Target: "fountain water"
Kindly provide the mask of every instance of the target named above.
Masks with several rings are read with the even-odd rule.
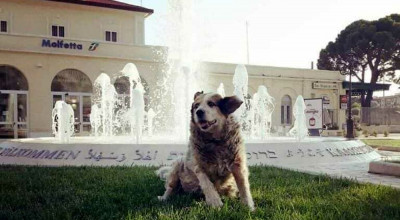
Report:
[[[295,119],[293,128],[289,131],[289,135],[294,137],[298,140],[296,141],[302,141],[307,135],[308,137],[308,131],[306,117],[305,113],[306,107],[303,97],[299,95],[296,100],[293,110],[293,114]]]
[[[137,144],[141,141],[142,135],[142,131],[144,120],[144,115],[145,109],[144,99],[143,95],[144,91],[142,84],[139,82],[136,86],[131,93],[131,109],[133,110],[133,114],[131,114],[131,130],[131,134],[133,134],[134,127],[136,130],[136,140]]]
[[[218,95],[219,94],[223,97],[227,96],[225,95],[224,84],[222,83],[221,82],[217,90]]]
[[[59,139],[61,143],[68,143],[70,139],[74,132],[74,112],[72,107],[68,104],[63,101],[57,101],[52,111],[52,130],[54,135]]]
[[[234,113],[239,120],[241,125],[244,130],[247,130],[248,126],[247,123],[246,104],[245,106],[246,99],[248,92],[248,75],[246,67],[243,65],[237,65],[233,78],[234,93],[238,98],[244,102],[239,109],[237,109]]]
[[[92,109],[95,109],[95,111],[91,113],[91,124],[95,125],[96,136],[100,135],[105,136],[110,136],[114,135],[114,113],[115,105],[117,98],[117,94],[114,87],[111,83],[110,78],[106,73],[101,73],[94,83],[94,93],[92,97]]]
[[[152,105],[156,114],[155,118],[156,132],[163,136],[168,136],[177,141],[183,141],[188,140],[189,134],[190,108],[195,92],[202,90],[199,85],[201,75],[198,70],[199,50],[199,41],[197,32],[199,28],[194,28],[195,19],[194,6],[196,1],[190,0],[169,0],[167,7],[167,14],[165,18],[166,24],[162,34],[165,45],[167,45],[168,50],[164,58],[167,65],[161,73],[153,95],[158,101]],[[157,53],[162,53],[165,51],[157,51]]]
[[[96,105],[92,105],[91,108],[90,120],[91,124],[91,130],[93,134],[97,137],[100,136],[100,132],[99,130],[101,122],[100,111],[99,107]]]
[[[93,132],[95,136],[104,136],[127,135],[127,129],[129,132],[130,136],[135,136],[136,142],[137,144],[141,141],[143,130],[145,113],[144,92],[144,88],[141,82],[140,76],[136,67],[133,63],[128,63],[116,78],[121,77],[127,77],[129,82],[129,103],[124,103],[125,101],[124,97],[119,97],[117,92],[108,75],[104,73],[100,74],[94,83],[94,93],[92,97],[92,110],[90,118]]]
[[[264,86],[259,86],[256,95],[255,93],[251,102],[251,107],[248,115],[252,118],[250,119],[251,123],[250,132],[251,130],[251,138],[264,140],[267,135],[271,133],[272,119],[272,114],[274,110],[275,106],[273,97],[269,95],[267,88]]]
[[[153,136],[153,121],[156,114],[155,113],[153,109],[151,108],[150,108],[147,113],[147,122],[148,136],[151,137]]]

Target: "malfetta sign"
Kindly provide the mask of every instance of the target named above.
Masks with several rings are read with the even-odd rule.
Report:
[[[317,82],[316,82],[313,82],[312,84],[312,88],[315,89],[339,89],[339,88],[338,84],[334,83]]]
[[[81,50],[83,49],[83,45],[78,43],[71,42],[67,42],[63,40],[52,40],[54,41],[47,39],[42,39],[42,47],[57,48],[70,49],[77,50]]]

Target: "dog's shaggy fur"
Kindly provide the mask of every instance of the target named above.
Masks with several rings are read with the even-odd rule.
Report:
[[[249,173],[247,168],[245,146],[241,135],[240,126],[232,114],[243,103],[235,96],[222,98],[219,94],[205,94],[198,92],[195,96],[191,111],[192,117],[190,128],[191,133],[189,147],[185,158],[176,161],[172,166],[166,178],[166,190],[163,196],[158,196],[159,200],[165,200],[175,192],[182,190],[185,192],[201,192],[205,195],[206,203],[215,207],[223,206],[220,195],[234,197],[239,193],[242,202],[248,206],[251,210],[254,210],[254,203],[250,192],[250,188],[248,178]],[[165,172],[165,168],[160,168],[160,175]]]

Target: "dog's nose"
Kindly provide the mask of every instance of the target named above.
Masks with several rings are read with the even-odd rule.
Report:
[[[204,116],[205,112],[202,110],[200,109],[196,111],[196,116],[197,114],[198,118],[202,118]]]

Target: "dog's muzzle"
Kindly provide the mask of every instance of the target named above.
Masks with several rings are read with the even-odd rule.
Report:
[[[208,129],[210,127],[216,123],[217,121],[218,120],[209,121],[211,122],[204,120],[200,120],[199,123],[200,127],[204,130]]]

